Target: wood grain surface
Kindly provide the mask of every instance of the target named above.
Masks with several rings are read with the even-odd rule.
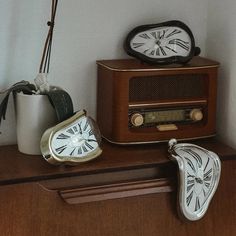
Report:
[[[101,157],[95,161],[72,167],[58,166],[51,166],[39,156],[27,156],[19,153],[15,146],[0,147],[0,178],[1,182],[0,191],[0,236],[49,236],[53,235],[60,236],[170,236],[197,236],[201,235],[208,236],[236,236],[236,160],[236,151],[213,138],[194,142],[219,154],[222,161],[222,174],[219,186],[206,214],[202,219],[196,222],[183,221],[179,218],[177,208],[177,171],[174,164],[168,158],[166,144],[120,147],[104,142],[103,147],[104,151]]]

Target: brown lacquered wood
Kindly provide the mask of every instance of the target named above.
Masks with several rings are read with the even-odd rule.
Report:
[[[19,153],[16,146],[10,146],[0,147],[0,236],[13,236],[17,235],[32,236],[49,236],[53,235],[62,236],[75,236],[79,235],[88,236],[142,236],[146,235],[151,236],[196,236],[200,235],[213,236],[232,236],[236,234],[236,190],[235,186],[236,178],[236,151],[215,139],[205,139],[191,142],[218,153],[222,161],[222,175],[218,189],[204,218],[196,222],[184,222],[177,215],[177,174],[176,165],[168,160],[166,143],[161,144],[130,146],[124,146],[113,145],[104,141],[102,146],[103,152],[99,159],[73,167],[55,166],[50,165],[39,156],[30,156]]]
[[[133,145],[123,146],[111,144],[103,140],[102,145],[103,153],[95,160],[75,166],[55,166],[51,165],[44,160],[42,156],[32,156],[23,154],[17,151],[17,146],[0,146],[0,185],[7,184],[51,179],[68,177],[81,175],[92,174],[116,171],[116,172],[120,171],[144,168],[165,165],[169,166],[169,164],[173,166],[168,157],[168,153],[167,151],[168,147],[167,143],[152,144],[144,145]],[[200,145],[219,154],[224,159],[235,158],[235,151],[231,148],[215,139],[211,138],[212,139],[206,139],[195,141],[188,141]]]
[[[236,164],[235,160],[228,160],[222,162],[222,177],[217,191],[204,218],[196,222],[185,222],[180,220],[177,214],[176,196],[176,192],[168,192],[111,200],[70,205],[64,202],[58,195],[57,191],[48,191],[35,183],[29,183],[9,185],[0,187],[0,228],[1,236],[14,236],[18,235],[29,236],[49,236],[53,235],[62,236],[123,236],[170,236],[174,235],[179,236],[197,236],[201,235],[212,236],[232,236],[236,235],[236,190],[235,186],[236,178]],[[226,149],[226,153],[231,153],[231,151]]]
[[[97,121],[102,135],[108,140],[114,143],[124,144],[142,142],[150,142],[167,140],[174,137],[180,139],[198,138],[215,135],[216,129],[215,130],[216,123],[215,119],[216,111],[217,79],[217,71],[220,63],[201,57],[194,57],[187,65],[151,66],[133,59],[117,60],[110,60],[98,61],[97,110]],[[188,104],[186,98],[166,99],[148,101],[130,102],[129,97],[129,82],[131,78],[140,78],[154,77],[159,78],[162,76],[177,76],[180,80],[185,76],[191,76],[192,74],[206,77],[204,88],[205,94],[194,99],[189,99]],[[205,105],[201,106],[204,114],[203,120],[197,123],[183,124],[177,124],[178,130],[174,130],[163,132],[159,131],[155,126],[151,127],[129,127],[129,108],[133,106],[139,105],[138,110],[146,109],[151,107],[156,109],[163,108],[167,109],[179,107],[184,107],[203,103],[203,100]],[[179,103],[182,101],[185,105]],[[166,103],[169,105],[162,105]]]
[[[140,61],[135,59],[117,59],[115,60],[100,60],[96,63],[99,65],[105,66],[109,69],[115,71],[139,71],[159,70],[161,69],[170,71],[169,70],[171,69],[176,70],[176,68],[180,68],[184,67],[180,64],[162,65],[151,65]],[[194,57],[190,62],[185,65],[186,70],[187,68],[191,69],[193,67],[198,67],[196,68],[203,67],[214,67],[219,64],[219,63],[213,60],[208,59],[201,57],[197,56],[199,57]]]
[[[69,204],[78,204],[82,203],[99,201],[106,200],[124,198],[144,195],[156,193],[161,193],[172,192],[174,188],[173,182],[168,179],[154,179],[152,180],[147,180],[139,181],[124,183],[104,185],[100,185],[95,187],[77,188],[68,190],[63,190],[59,192],[60,196]]]

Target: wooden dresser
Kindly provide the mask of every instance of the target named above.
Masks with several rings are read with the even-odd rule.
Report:
[[[95,160],[74,167],[62,166],[53,166],[49,164],[39,156],[29,156],[19,153],[16,146],[0,146],[0,236],[47,236],[51,235],[70,236],[170,236],[197,236],[201,235],[228,236],[236,235],[236,151],[215,139],[206,139],[193,142],[217,153],[222,161],[222,174],[218,189],[205,216],[198,222],[185,222],[180,220],[177,213],[177,166],[168,159],[167,144],[157,144],[133,146],[116,146],[103,141],[103,154]]]

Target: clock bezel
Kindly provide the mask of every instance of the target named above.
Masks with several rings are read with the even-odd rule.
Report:
[[[169,147],[170,159],[176,162],[177,162],[179,169],[178,178],[179,176],[179,190],[178,197],[179,207],[178,207],[181,218],[186,219],[191,221],[195,221],[200,219],[204,216],[208,209],[210,203],[217,189],[219,182],[221,171],[221,163],[219,157],[215,153],[201,147],[197,145],[186,143],[177,144],[177,140],[173,139],[169,141]],[[186,147],[191,149],[192,148],[196,148],[200,150],[207,156],[210,158],[212,158],[214,167],[212,183],[213,185],[206,199],[203,204],[198,211],[190,213],[186,210],[185,205],[186,196],[185,189],[185,167],[183,159],[177,154],[176,150],[178,149],[182,149],[186,148]]]
[[[52,164],[56,165],[61,164],[74,165],[78,163],[85,162],[93,159],[100,155],[102,152],[102,150],[99,145],[100,140],[97,140],[98,144],[98,147],[93,150],[94,151],[89,152],[87,156],[82,158],[78,158],[71,156],[65,156],[62,158],[56,154],[53,150],[52,145],[53,145],[52,140],[54,136],[59,130],[63,129],[72,123],[86,115],[86,111],[84,110],[80,110],[74,115],[68,119],[58,124],[57,125],[46,130],[41,139],[40,145],[42,154],[45,160]],[[98,126],[94,128],[98,129]]]
[[[184,64],[191,60],[193,57],[200,54],[200,48],[196,47],[195,46],[195,42],[194,37],[192,32],[188,26],[182,22],[177,20],[171,20],[173,21],[162,22],[164,23],[151,24],[141,25],[136,27],[129,32],[124,42],[124,49],[127,53],[129,55],[135,57],[140,60],[149,64],[156,64],[165,65],[169,64],[176,63]],[[131,44],[132,39],[138,34],[144,31],[150,30],[159,27],[178,27],[185,31],[189,36],[190,38],[191,44],[191,48],[189,54],[186,56],[177,56],[179,55],[169,57],[161,58],[155,58],[149,57],[146,55],[142,53],[136,51],[132,49]]]

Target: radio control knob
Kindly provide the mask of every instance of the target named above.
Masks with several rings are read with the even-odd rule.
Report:
[[[190,113],[190,118],[194,121],[199,121],[203,119],[203,114],[201,110],[199,109],[192,109]]]
[[[131,115],[131,119],[130,120],[133,126],[137,127],[142,125],[144,121],[144,120],[143,116],[139,113],[135,113]]]

